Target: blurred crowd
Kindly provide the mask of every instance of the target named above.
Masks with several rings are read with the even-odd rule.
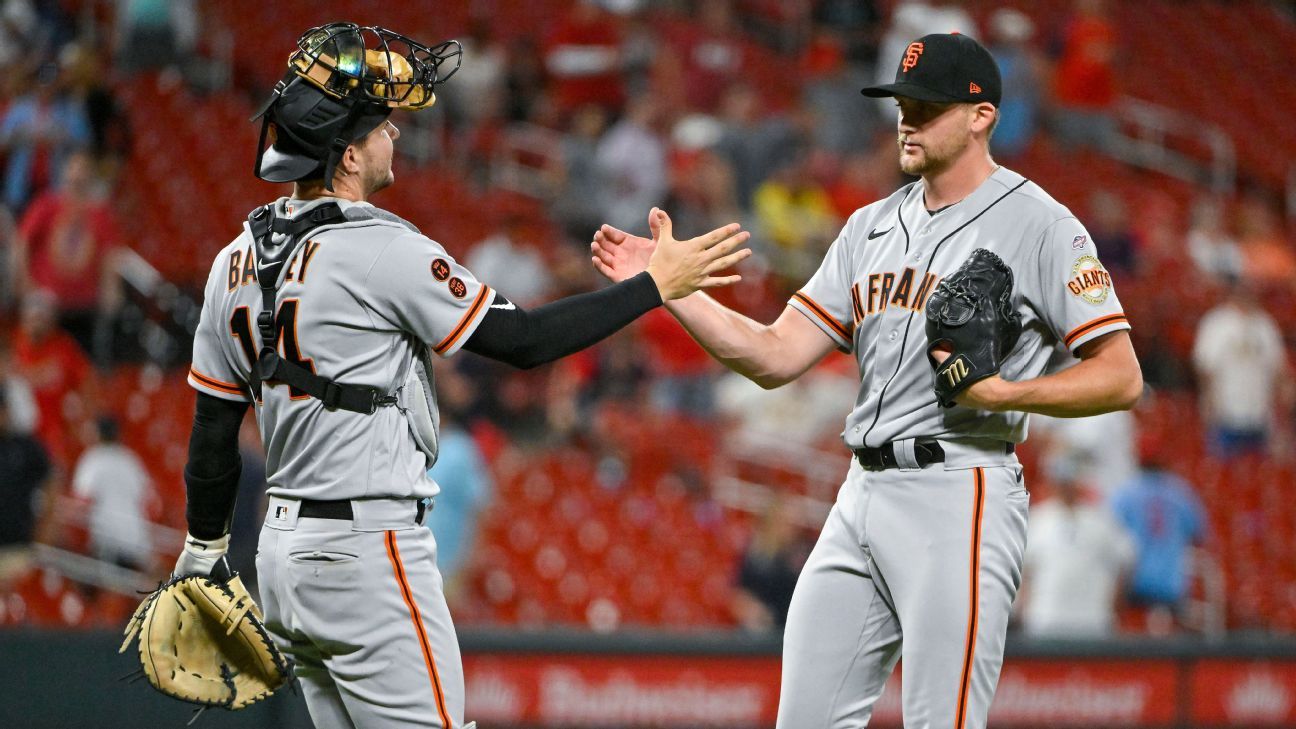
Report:
[[[1033,158],[1118,153],[1122,33],[1103,0],[1079,0],[1047,26],[1008,7],[975,16],[957,6],[906,0],[572,0],[537,28],[501,26],[497,2],[474,3],[458,33],[465,61],[433,112],[394,118],[402,128],[400,175],[459,179],[475,195],[504,190],[524,202],[495,211],[484,235],[441,242],[482,279],[523,306],[601,285],[588,262],[588,242],[601,222],[644,234],[649,207],[661,205],[685,234],[737,220],[754,233],[741,284],[719,295],[754,318],[771,320],[815,269],[849,214],[905,183],[897,168],[892,100],[869,101],[858,90],[876,79],[890,80],[905,45],[922,34],[957,30],[984,40],[1002,66],[1006,91],[992,147],[996,160],[1030,175]],[[119,437],[121,413],[101,405],[104,375],[137,363],[119,347],[120,323],[132,295],[121,274],[139,221],[123,220],[120,206],[134,136],[166,131],[132,129],[117,97],[125,82],[183,85],[200,94],[233,94],[254,103],[267,91],[234,67],[225,84],[197,29],[215,21],[198,2],[2,0],[0,21],[0,496],[9,506],[0,549],[19,553],[34,540],[58,544],[51,508],[58,496],[85,508],[94,554],[111,563],[155,572],[147,545],[125,550],[118,535],[159,519],[159,484]],[[1150,226],[1131,202],[1095,184],[1085,199],[1064,200],[1087,225],[1119,292],[1150,289],[1171,269],[1203,291],[1204,311],[1130,311],[1151,394],[1194,392],[1200,401],[1203,447],[1217,460],[1293,458],[1292,340],[1274,319],[1273,302],[1291,302],[1296,289],[1296,252],[1277,197],[1260,188],[1225,197],[1202,188],[1190,207]],[[610,405],[719,424],[737,440],[762,432],[810,449],[832,443],[853,395],[855,371],[833,357],[784,393],[750,390],[715,365],[662,310],[628,332],[541,371],[521,372],[466,354],[442,364],[437,376],[447,433],[436,478],[446,486],[433,517],[448,578],[470,567],[476,521],[492,502],[490,453],[575,445],[596,452],[604,476],[625,469],[597,432],[600,410]],[[1172,433],[1142,430],[1136,413],[1079,421],[1032,422],[1043,495],[1035,510],[1021,625],[1030,632],[1108,632],[1119,604],[1147,607],[1147,630],[1182,624],[1195,553],[1212,539],[1192,484],[1168,470]],[[779,625],[811,531],[788,526],[778,498],[752,520],[750,545],[734,572],[733,621],[756,630]],[[255,430],[245,442],[246,507],[255,511],[260,477]],[[425,212],[398,207],[395,211],[436,232]],[[1188,339],[1190,356],[1175,355],[1174,336]],[[201,280],[171,283],[200,297]]]

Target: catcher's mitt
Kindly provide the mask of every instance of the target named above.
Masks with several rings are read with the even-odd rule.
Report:
[[[138,635],[141,666],[150,683],[164,694],[206,707],[219,706],[233,711],[265,698],[292,679],[291,663],[277,648],[262,623],[262,615],[237,574],[226,580],[192,574],[174,577],[145,598],[126,627],[124,641],[119,652],[124,652]]]
[[[1013,272],[995,253],[983,248],[975,251],[954,274],[942,280],[926,304],[926,331],[929,342],[928,355],[935,372],[935,393],[941,408],[954,407],[956,396],[976,382],[998,373],[1003,360],[1013,347],[1022,331],[1021,315],[1012,305]],[[952,348],[951,356],[940,364],[931,354],[942,345]]]

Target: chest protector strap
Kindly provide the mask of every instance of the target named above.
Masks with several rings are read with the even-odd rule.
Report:
[[[262,310],[256,320],[262,345],[249,379],[253,394],[260,400],[262,383],[272,381],[286,384],[319,400],[330,410],[340,409],[365,414],[373,414],[379,406],[394,406],[398,398],[375,388],[342,384],[321,376],[279,355],[279,328],[275,323],[276,300],[280,276],[290,253],[297,249],[297,243],[316,228],[347,221],[337,203],[325,203],[294,219],[278,218],[271,204],[255,209],[248,218],[256,249],[256,277],[262,293]],[[276,234],[282,237],[277,245],[273,240]]]

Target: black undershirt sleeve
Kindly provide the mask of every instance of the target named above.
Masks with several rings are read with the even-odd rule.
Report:
[[[527,369],[559,359],[600,341],[662,303],[654,280],[646,272],[598,291],[570,296],[528,311],[518,308],[499,308],[510,304],[501,296],[496,294],[495,303],[463,346],[465,350],[521,368]]]
[[[201,539],[217,539],[228,533],[234,509],[241,470],[241,461],[238,450],[238,432],[250,403],[232,401],[198,393],[184,477],[186,485],[186,517],[190,534]]]

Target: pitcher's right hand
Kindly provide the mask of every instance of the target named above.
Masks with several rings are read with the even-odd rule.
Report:
[[[672,222],[664,211],[654,207],[648,216],[652,239],[634,235],[605,224],[596,233],[591,247],[593,265],[613,282],[624,280],[646,270],[654,280],[663,302],[685,297],[698,290],[730,285],[742,279],[739,275],[718,276],[713,275],[736,264],[750,255],[751,249],[738,249],[751,236],[735,222],[689,240],[679,241],[673,237]]]

